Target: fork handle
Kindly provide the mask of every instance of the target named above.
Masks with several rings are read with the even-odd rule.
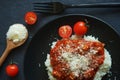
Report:
[[[66,5],[66,8],[120,8],[120,3],[96,3],[92,4],[78,4]]]

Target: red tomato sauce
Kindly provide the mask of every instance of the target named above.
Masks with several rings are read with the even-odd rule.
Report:
[[[93,80],[96,73],[101,64],[103,64],[104,60],[104,44],[100,42],[87,41],[83,39],[75,39],[77,40],[69,39],[63,39],[58,41],[57,41],[56,45],[51,49],[50,54],[50,60],[53,70],[52,75],[58,80]],[[79,54],[80,56],[84,56],[88,58],[89,59],[89,63],[88,68],[87,70],[82,70],[82,68],[80,73],[79,71],[79,76],[75,76],[75,74],[71,71],[70,66],[68,63],[69,62],[64,61],[62,57],[61,56],[61,55],[66,52],[68,52],[72,54]],[[79,65],[81,65],[80,63]]]

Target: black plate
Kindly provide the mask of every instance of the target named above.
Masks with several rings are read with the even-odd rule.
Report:
[[[48,80],[48,77],[47,72],[45,68],[44,62],[45,62],[47,54],[49,53],[51,44],[54,40],[55,41],[60,38],[58,34],[58,28],[63,25],[68,24],[72,26],[73,26],[74,23],[80,20],[87,20],[90,27],[87,33],[87,35],[92,35],[99,38],[99,40],[105,43],[106,44],[105,47],[110,53],[112,58],[112,65],[111,72],[102,79],[104,80],[108,80],[110,78],[112,80],[116,79],[115,78],[117,79],[115,80],[120,79],[120,50],[119,52],[120,46],[120,36],[112,29],[110,25],[107,24],[101,20],[94,17],[93,17],[86,15],[65,15],[67,16],[63,16],[59,17],[43,26],[37,33],[33,38],[30,44],[26,53],[25,59],[24,62],[24,68],[25,76],[26,80]]]

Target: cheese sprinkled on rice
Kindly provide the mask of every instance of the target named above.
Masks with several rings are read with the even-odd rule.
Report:
[[[89,63],[89,58],[86,57],[78,54],[67,53],[63,53],[62,56],[65,61],[67,61],[70,66],[70,70],[74,73],[74,75],[78,77],[80,73],[81,72],[88,69],[88,66],[90,62]],[[80,64],[80,65],[79,66],[79,64]]]
[[[66,52],[62,54],[62,59],[63,57],[64,61],[67,61],[70,66],[71,72],[72,70],[75,76],[79,76],[79,74],[83,69],[83,71],[88,69],[89,62],[89,58],[81,55],[69,53]],[[108,73],[111,67],[112,61],[111,62],[111,57],[109,53],[106,49],[104,49],[105,57],[105,59],[103,63],[99,68],[94,78],[94,80],[101,80],[104,75]],[[52,67],[50,63],[50,56],[51,55],[47,54],[47,58],[45,62],[46,69],[48,72],[49,80],[55,80],[57,79],[53,77],[52,72],[53,71]],[[92,36],[84,36],[84,39],[88,41],[99,41],[98,38],[96,38]],[[56,42],[53,42],[51,48],[53,48],[55,46]],[[76,36],[72,36],[72,39],[76,38]],[[95,53],[96,53],[96,51],[92,51]],[[79,65],[80,64],[82,65]]]

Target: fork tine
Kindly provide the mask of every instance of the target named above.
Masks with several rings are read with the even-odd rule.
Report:
[[[53,7],[52,3],[34,3],[33,6],[36,7],[44,7],[53,8]]]
[[[50,2],[39,2],[37,3],[33,3],[34,8],[34,12],[41,13],[55,13],[54,8],[54,3]]]
[[[51,8],[46,8],[34,7],[35,10],[54,10]]]
[[[39,13],[54,13],[52,11],[40,10],[33,10],[34,12]]]
[[[34,7],[44,7],[53,8],[52,4],[51,6],[49,5],[34,5]]]

